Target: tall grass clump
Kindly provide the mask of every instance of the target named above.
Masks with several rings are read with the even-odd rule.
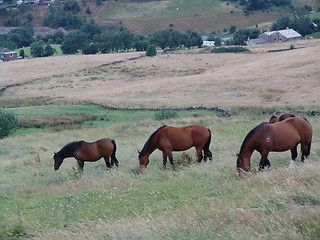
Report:
[[[163,110],[156,112],[154,116],[155,120],[162,120],[174,118],[177,118],[178,116],[177,112],[170,110]]]
[[[0,138],[2,138],[6,137],[18,129],[18,125],[19,127],[18,121],[14,114],[10,113],[8,113],[2,109],[0,109]]]

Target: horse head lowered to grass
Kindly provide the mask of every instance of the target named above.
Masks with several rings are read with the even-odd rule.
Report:
[[[73,142],[66,145],[58,152],[54,154],[53,158],[54,160],[54,170],[58,170],[62,163],[64,159],[69,157],[73,157],[77,160],[79,167],[80,171],[82,171],[84,166],[85,161],[93,162],[98,160],[103,157],[105,161],[107,168],[111,168],[114,164],[118,167],[118,161],[115,155],[116,153],[116,144],[114,140],[107,138],[103,138],[91,143],[83,141]],[[111,156],[111,165],[109,159]]]
[[[200,125],[189,125],[191,126],[179,127],[165,126],[161,127],[154,132],[149,138],[145,144],[143,148],[139,154],[139,162],[140,170],[146,167],[149,163],[149,157],[154,150],[159,149],[163,154],[163,164],[165,167],[168,157],[171,164],[174,168],[174,163],[172,155],[172,151],[183,151],[188,149],[194,146],[196,150],[198,161],[199,163],[203,159],[202,150],[204,153],[204,160],[207,160],[207,158],[212,159],[212,154],[209,149],[211,141],[211,131],[207,128]]]
[[[277,152],[281,152],[291,150],[291,161],[295,161],[298,155],[297,150],[297,146],[300,142],[302,155],[301,156],[301,161],[308,157],[310,153],[312,137],[312,128],[308,121],[304,119],[296,117],[290,117],[282,121],[271,124],[269,123],[262,123],[250,131],[245,138],[240,149],[240,153],[237,156],[237,169],[239,174],[242,170],[250,171],[250,159],[252,154],[255,150],[259,152],[261,156],[260,165],[260,170],[267,166],[270,167],[270,162],[268,159],[268,155],[270,151]]]

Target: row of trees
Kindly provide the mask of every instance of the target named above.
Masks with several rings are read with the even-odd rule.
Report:
[[[228,1],[236,2],[241,5],[247,10],[265,10],[271,7],[278,7],[291,6],[292,3],[291,0],[230,0]]]
[[[118,31],[120,30],[104,30],[93,23],[82,26],[80,30],[71,32],[65,39],[61,46],[63,53],[68,54],[72,54],[80,51],[85,54],[94,54],[98,52],[105,53],[127,51],[131,49],[139,51],[146,51],[149,44],[152,44],[162,49],[169,48],[189,47],[202,45],[202,39],[198,33],[192,31],[182,32],[171,30],[160,31],[149,35],[149,36],[136,35],[126,30]]]
[[[315,22],[319,27],[320,21],[320,19],[316,19],[312,21],[309,17],[303,14],[299,15],[295,15],[294,17],[290,18],[286,16],[279,19],[273,24],[271,29],[272,31],[284,29],[287,27],[291,28],[295,30],[304,36],[312,33],[316,31],[317,31],[317,29],[314,24]]]

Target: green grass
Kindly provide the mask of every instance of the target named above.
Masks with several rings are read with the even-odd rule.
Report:
[[[55,51],[54,55],[52,56],[59,56],[63,55],[62,51],[60,47],[60,44],[51,44],[51,46]],[[25,53],[25,57],[28,58],[32,58],[31,51],[30,52],[30,47],[23,47],[25,48],[21,48],[14,50],[17,51],[19,57],[20,55],[20,50],[22,50],[23,49]]]
[[[319,238],[320,229],[319,222],[320,199],[319,184],[319,152],[316,147],[319,143],[319,116],[307,117],[314,128],[315,135],[309,164],[297,163],[297,167],[293,169],[288,168],[290,153],[272,153],[269,158],[272,165],[272,170],[257,174],[259,155],[255,153],[252,159],[253,172],[240,179],[235,173],[235,155],[238,151],[245,136],[250,130],[261,122],[269,119],[271,109],[233,109],[233,116],[221,118],[217,112],[200,110],[177,111],[178,117],[168,119],[163,122],[155,120],[156,111],[107,110],[97,106],[85,105],[55,106],[47,105],[7,109],[18,116],[40,118],[65,114],[92,114],[101,119],[85,123],[76,129],[63,129],[59,131],[51,131],[49,126],[41,129],[37,132],[21,133],[1,140],[0,159],[0,239],[24,239],[33,237],[39,239],[131,239],[272,239],[313,239]],[[169,165],[163,170],[160,150],[155,151],[150,157],[150,163],[143,173],[139,175],[137,155],[150,135],[163,123],[178,126],[199,123],[209,127],[212,132],[212,143],[210,148],[213,153],[213,160],[205,163],[197,164],[194,149],[173,153],[177,168],[174,172]],[[107,170],[102,160],[94,163],[86,163],[82,177],[76,170],[75,159],[66,159],[58,171],[53,171],[52,155],[68,142],[81,139],[94,140],[101,137],[110,137],[115,139],[118,147],[117,156],[121,167]]]
[[[311,37],[315,39],[320,39],[320,32],[316,32],[312,34],[310,34],[306,37],[310,38]]]

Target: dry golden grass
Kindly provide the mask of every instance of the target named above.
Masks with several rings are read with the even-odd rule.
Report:
[[[319,90],[320,71],[318,65],[320,58],[320,40],[308,40],[292,43],[274,44],[250,47],[252,54],[160,54],[155,57],[145,57],[133,60],[127,60],[133,57],[139,57],[141,53],[116,54],[85,56],[69,56],[35,59],[0,64],[2,78],[1,85],[29,82],[31,83],[7,89],[2,96],[2,100],[41,97],[69,102],[80,102],[91,101],[102,104],[118,106],[149,106],[154,107],[200,105],[211,107],[216,106],[225,108],[231,106],[254,106],[275,107],[292,106],[311,107],[316,106],[320,99]],[[296,48],[290,51],[274,52],[268,52],[268,50],[289,49],[291,44]],[[97,68],[102,65],[120,60],[126,60],[122,62]]]

